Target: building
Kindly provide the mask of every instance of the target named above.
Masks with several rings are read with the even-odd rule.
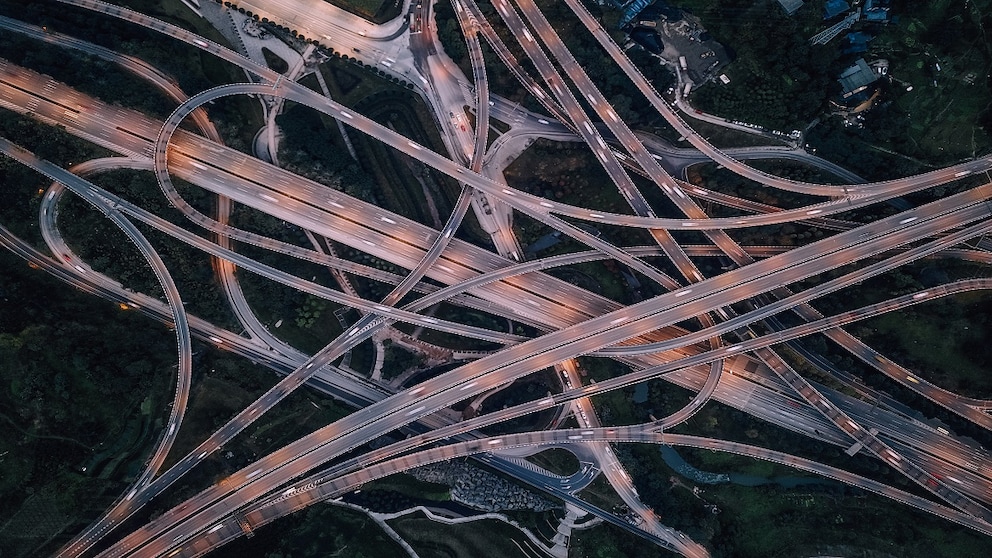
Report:
[[[865,0],[864,11],[864,16],[867,21],[879,23],[888,23],[890,16],[889,11],[891,0]]]
[[[837,80],[841,87],[841,94],[830,101],[831,106],[840,113],[853,114],[866,110],[872,106],[879,96],[881,90],[878,86],[879,74],[863,59],[859,59],[855,64],[842,72]]]
[[[798,9],[804,5],[804,0],[778,0],[778,2],[788,15],[794,14]]]
[[[824,8],[824,19],[831,19],[849,10],[850,6],[846,0],[828,0]]]
[[[848,98],[864,91],[879,78],[878,76],[872,69],[864,59],[859,59],[854,65],[848,68],[841,73],[837,80],[840,84],[842,89],[841,98]]]
[[[848,33],[845,38],[845,44],[842,50],[842,53],[847,54],[854,54],[866,52],[869,49],[867,43],[874,38],[872,35],[861,31]]]
[[[651,5],[655,0],[633,0],[626,8],[621,18],[620,19],[618,27],[622,29],[629,23],[635,19],[641,12],[643,10]]]

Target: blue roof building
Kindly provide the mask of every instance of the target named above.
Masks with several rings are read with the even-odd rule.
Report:
[[[795,13],[798,9],[804,5],[804,0],[778,0],[778,2],[785,11],[787,15],[791,15]]]
[[[867,21],[886,23],[889,21],[889,12],[890,0],[866,0],[864,8],[864,16]]]
[[[624,11],[623,15],[620,19],[618,27],[622,29],[625,26],[636,17],[644,9],[651,5],[656,0],[633,0]]]
[[[830,19],[849,10],[850,6],[846,0],[828,0],[824,9],[824,19]]]
[[[856,32],[848,33],[845,38],[845,45],[841,51],[845,54],[852,54],[866,52],[868,49],[867,43],[873,39],[874,37],[866,32]]]

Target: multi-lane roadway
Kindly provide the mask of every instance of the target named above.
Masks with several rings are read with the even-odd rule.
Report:
[[[318,296],[360,309],[366,316],[314,356],[293,359],[288,376],[158,479],[144,479],[122,501],[133,511],[177,479],[339,355],[394,320],[504,344],[503,350],[392,396],[370,394],[363,409],[260,460],[113,545],[104,555],[196,555],[257,525],[373,477],[450,456],[496,450],[505,445],[647,440],[657,431],[685,420],[712,398],[838,445],[857,443],[957,509],[916,503],[890,490],[876,490],[987,533],[991,475],[984,452],[924,431],[898,415],[871,416],[853,400],[805,380],[773,353],[769,345],[822,331],[876,368],[987,429],[986,403],[945,392],[874,352],[838,327],[856,320],[965,290],[988,288],[984,282],[945,286],[826,319],[804,304],[917,259],[947,251],[990,230],[989,184],[865,225],[831,221],[842,232],[794,250],[741,248],[723,229],[816,220],[989,170],[990,160],[979,159],[917,176],[877,184],[813,185],[773,177],[730,158],[697,136],[649,85],[580,4],[568,2],[597,39],[665,117],[707,157],[767,186],[833,198],[790,211],[723,197],[722,201],[747,207],[754,214],[722,219],[709,218],[692,198],[721,197],[702,188],[694,191],[668,174],[603,98],[532,1],[517,2],[531,27],[504,1],[495,6],[548,85],[546,90],[515,67],[522,82],[570,130],[584,139],[631,204],[636,215],[623,215],[546,200],[506,186],[483,169],[490,106],[476,28],[504,60],[510,55],[473,2],[456,4],[472,53],[478,122],[469,137],[448,129],[448,145],[468,145],[467,158],[448,159],[211,41],[138,13],[92,0],[64,1],[149,27],[236,64],[259,77],[263,83],[224,86],[190,97],[174,94],[181,107],[163,124],[123,110],[110,108],[43,77],[0,62],[0,104],[64,126],[73,133],[130,157],[132,168],[153,168],[168,197],[190,220],[216,233],[396,285],[383,301],[364,300],[289,275],[183,229],[5,142],[3,152],[59,181],[101,209],[124,228],[135,218],[224,261]],[[466,186],[449,222],[438,231],[328,189],[222,146],[199,107],[215,98],[248,94],[272,95],[308,105],[458,180]],[[541,399],[460,425],[449,436],[472,436],[476,427],[573,401],[583,429],[564,433],[539,433],[458,443],[399,457],[389,451],[366,455],[362,470],[303,476],[383,433],[407,426],[459,401],[552,366],[565,366],[580,354],[613,357],[635,368],[624,377],[583,387],[575,374],[566,374],[565,394]],[[473,192],[548,224],[598,251],[521,264],[453,238]],[[193,210],[171,186],[170,173],[228,198],[412,270],[404,278],[235,229]],[[632,433],[600,428],[587,396],[658,376],[699,392],[682,411]],[[609,257],[669,289],[668,293],[626,307],[540,273],[552,265]],[[308,35],[326,28],[358,45],[398,43],[408,24],[379,27],[331,18],[317,5],[304,17],[299,4],[259,1],[257,9]],[[660,524],[643,507],[608,446],[593,445],[600,468],[645,521],[646,537],[688,556],[705,556],[706,549]],[[436,319],[420,312],[445,299],[533,325],[543,334],[532,339]],[[658,240],[659,248],[615,246],[564,219],[645,228]],[[651,176],[687,218],[658,217],[630,179],[628,170]],[[786,311],[796,311],[808,323],[767,335],[737,335],[743,328]],[[690,256],[728,254],[738,267],[705,279]],[[781,287],[860,261],[860,268],[795,294]],[[73,283],[99,274],[73,258],[45,268]],[[215,344],[280,354],[288,349],[272,337],[266,345],[209,334]],[[717,247],[686,247],[675,242],[670,230],[701,230]],[[109,516],[66,551],[69,556],[85,551],[115,520]],[[61,237],[53,234],[57,189],[41,208],[47,238],[57,247]],[[665,254],[689,284],[685,287],[642,258]],[[536,41],[541,40],[592,109],[588,114]],[[438,70],[433,89],[441,93],[435,108],[451,101],[451,74]],[[111,281],[96,279],[88,288],[120,298]],[[418,41],[430,55],[434,38],[429,25],[420,28]],[[405,440],[406,453],[449,437]],[[143,76],[157,73],[139,61],[117,60]],[[178,129],[190,114],[208,137]],[[400,308],[398,303],[411,290],[425,296]],[[73,45],[112,60],[114,53]],[[701,319],[696,333],[678,326]],[[747,352],[758,356],[767,366],[755,368]],[[592,117],[602,119],[610,135],[606,137]],[[156,268],[152,246],[142,250]],[[14,239],[5,239],[5,245],[23,252]],[[71,43],[71,38],[53,35],[51,41]],[[613,522],[610,513],[590,510]]]

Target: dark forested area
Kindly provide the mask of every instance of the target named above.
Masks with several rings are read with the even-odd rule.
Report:
[[[0,423],[0,455],[0,552],[5,556],[24,556],[60,528],[96,513],[105,502],[101,495],[138,463],[162,422],[161,414],[172,391],[168,385],[174,381],[175,335],[143,316],[90,296],[47,276],[4,250],[0,254]]]

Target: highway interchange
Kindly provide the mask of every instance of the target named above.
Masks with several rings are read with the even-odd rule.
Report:
[[[394,472],[454,456],[476,454],[498,469],[686,556],[706,556],[706,549],[661,522],[640,500],[608,443],[630,441],[718,448],[798,467],[884,495],[992,535],[992,471],[986,451],[925,427],[892,404],[880,416],[863,402],[804,379],[775,352],[779,343],[822,332],[869,366],[983,428],[992,429],[988,402],[955,395],[916,376],[840,329],[845,324],[960,292],[988,289],[988,281],[956,282],[826,318],[806,303],[924,257],[956,257],[988,262],[984,253],[960,247],[992,230],[989,183],[864,225],[827,217],[988,171],[988,157],[894,181],[842,185],[806,184],[771,176],[709,145],[651,87],[579,2],[567,3],[664,117],[704,156],[768,187],[829,198],[825,202],[785,211],[688,185],[665,169],[656,150],[627,127],[569,53],[533,1],[494,2],[499,14],[541,75],[519,77],[551,115],[516,116],[527,121],[508,134],[569,134],[588,145],[635,213],[624,215],[551,201],[508,187],[497,169],[485,168],[500,140],[486,151],[487,125],[468,133],[444,124],[447,106],[475,105],[480,123],[509,113],[505,101],[489,93],[479,47],[479,35],[505,60],[511,56],[473,1],[455,3],[473,65],[474,96],[451,100],[462,93],[437,50],[430,22],[408,35],[406,18],[384,25],[358,24],[333,6],[255,0],[244,4],[311,37],[325,37],[337,51],[402,40],[412,50],[407,71],[430,69],[418,90],[438,113],[451,160],[220,45],[136,12],[89,0],[64,2],[146,26],[238,65],[257,78],[255,83],[225,85],[187,97],[152,67],[93,45],[5,18],[2,27],[110,59],[169,93],[180,105],[165,123],[92,99],[39,74],[0,61],[0,106],[55,124],[124,156],[87,162],[68,172],[0,139],[0,151],[56,181],[44,197],[39,222],[54,259],[32,250],[4,230],[4,246],[66,281],[174,324],[179,352],[176,395],[168,425],[140,477],[109,511],[59,552],[64,556],[83,556],[108,533],[304,383],[315,384],[362,409],[255,462],[111,545],[101,556],[196,556],[270,521]],[[459,181],[463,191],[446,225],[437,230],[317,184],[223,145],[201,107],[217,98],[248,94],[277,97],[309,106]],[[190,335],[266,363],[286,377],[168,470],[159,471],[180,426],[190,383]],[[932,493],[937,503],[821,464],[741,444],[664,434],[702,408],[710,398],[833,445],[859,446]],[[329,364],[395,321],[503,344],[504,349],[395,394]],[[275,338],[254,316],[238,287],[233,269],[240,268],[362,312],[363,317],[315,355],[304,355]],[[129,236],[151,265],[167,296],[166,303],[129,291],[84,264],[57,231],[57,203],[67,188],[99,209]],[[131,221],[137,220],[213,256],[226,293],[249,339],[187,316],[169,272]],[[499,459],[499,448],[587,444],[598,467],[640,520],[635,526]],[[657,377],[698,392],[683,409],[648,424],[620,428],[600,425],[590,396]],[[402,277],[228,226],[225,218],[231,202],[245,205],[411,271]],[[664,287],[669,292],[627,307],[541,273],[558,265],[611,258]],[[210,240],[163,219],[87,181],[84,176],[117,168],[152,170],[171,204],[218,239]],[[235,252],[233,239],[394,286],[383,300],[368,300],[291,275]],[[452,422],[441,410],[545,368],[560,370],[564,392],[460,422]],[[590,247],[592,251],[524,262],[506,216],[511,210],[527,215]],[[724,230],[810,220],[831,225],[838,233],[799,248],[741,247]],[[561,405],[574,409],[579,428],[486,438],[478,428]],[[434,318],[423,311],[444,300],[528,324],[543,334],[528,338]],[[505,213],[493,218],[495,253],[454,237],[470,205],[479,214],[484,200]],[[647,229],[658,246],[619,247],[563,219]],[[583,386],[572,360],[584,354],[617,359],[633,368],[626,376]],[[227,199],[216,219],[195,211],[171,185],[171,174]],[[631,172],[649,177],[685,216],[658,217],[629,176]],[[416,425],[426,432],[345,462],[329,463],[384,434]],[[697,202],[716,199],[754,213],[734,218],[709,218]],[[763,335],[751,327],[792,311],[807,323]],[[692,258],[726,255],[737,267],[706,278]],[[796,293],[783,287],[856,262],[860,267]],[[669,231],[699,230],[713,246],[681,246]],[[679,274],[671,277],[642,258],[667,256]],[[202,135],[178,128],[191,117]],[[585,95],[593,112],[587,113],[572,91]],[[398,307],[409,291],[421,297]],[[302,24],[301,13],[322,14]],[[696,320],[696,331],[678,326]],[[557,74],[552,56],[568,76]]]

